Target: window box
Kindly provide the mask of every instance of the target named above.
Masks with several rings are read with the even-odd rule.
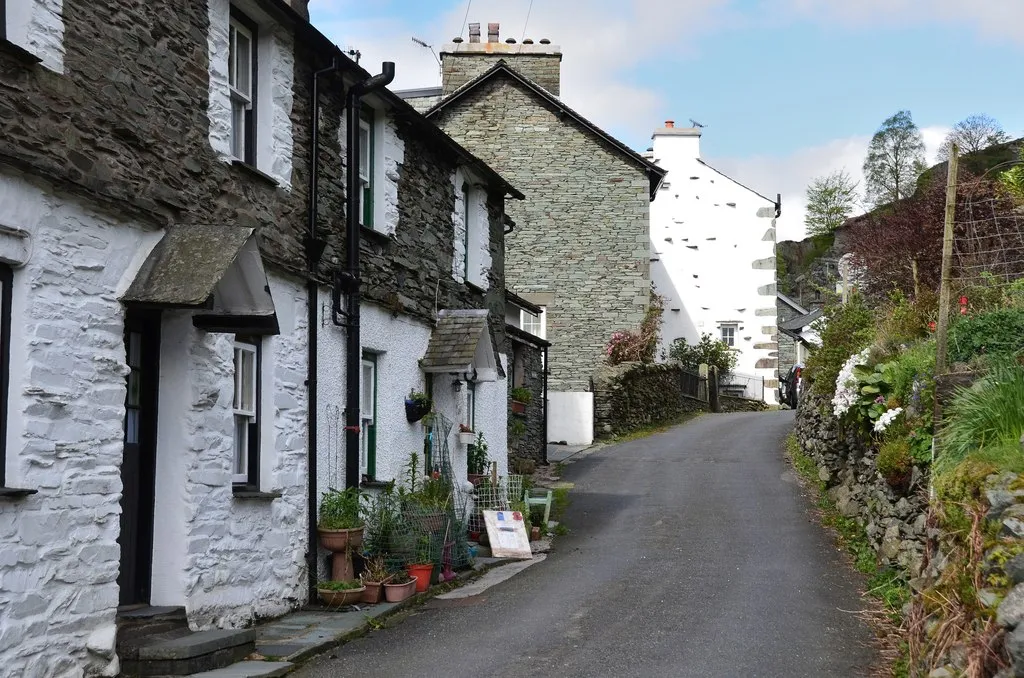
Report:
[[[525,415],[526,411],[527,403],[517,400],[511,400],[511,410],[513,414],[518,415]]]

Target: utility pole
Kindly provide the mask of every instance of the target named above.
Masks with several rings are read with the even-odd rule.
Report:
[[[947,189],[945,210],[944,231],[941,270],[941,281],[939,307],[939,316],[937,321],[936,336],[937,343],[935,376],[937,378],[945,373],[947,368],[947,339],[950,309],[950,284],[956,201],[958,161],[959,150],[957,144],[951,144],[948,166]]]

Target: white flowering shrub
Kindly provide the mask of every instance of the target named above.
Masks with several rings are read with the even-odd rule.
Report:
[[[885,431],[888,427],[903,411],[903,407],[895,407],[897,408],[890,409],[883,413],[876,421],[873,428],[874,432],[881,433]]]
[[[857,366],[866,364],[871,350],[867,348],[859,353],[853,355],[843,364],[836,381],[835,394],[832,401],[834,417],[841,417],[849,411],[857,402],[859,398],[859,383],[854,371]]]

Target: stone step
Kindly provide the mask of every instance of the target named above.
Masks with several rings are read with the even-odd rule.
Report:
[[[220,669],[193,674],[188,678],[275,678],[286,675],[292,668],[294,664],[286,662],[242,661]]]
[[[144,605],[118,609],[117,618],[117,649],[119,656],[123,656],[146,637],[175,631],[188,632],[187,618],[184,607],[165,607]]]
[[[255,651],[255,643],[258,633],[256,629],[228,630],[217,629],[207,631],[191,632],[186,629],[171,631],[139,638],[135,642],[119,645],[123,676],[183,676],[206,672],[227,667],[245,658]]]

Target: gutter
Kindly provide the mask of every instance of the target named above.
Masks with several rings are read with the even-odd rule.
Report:
[[[383,62],[381,73],[350,86],[346,98],[347,165],[346,172],[346,244],[347,263],[342,282],[346,296],[346,310],[344,314],[346,331],[346,348],[345,469],[346,488],[358,487],[360,482],[359,469],[361,345],[359,317],[360,313],[360,224],[357,196],[360,190],[357,168],[359,163],[359,142],[361,99],[364,95],[386,87],[395,77],[395,66],[394,62]]]
[[[307,492],[308,542],[306,556],[310,600],[312,600],[318,578],[317,555],[318,464],[317,459],[318,437],[318,322],[319,290],[316,272],[327,241],[317,237],[318,197],[319,115],[320,110],[319,91],[319,77],[338,70],[339,66],[336,57],[328,67],[315,71],[312,76],[311,137],[311,165],[308,194],[308,224],[306,238],[306,252],[308,273],[307,284],[307,376],[306,380],[308,409],[307,416],[307,457],[308,479]]]

